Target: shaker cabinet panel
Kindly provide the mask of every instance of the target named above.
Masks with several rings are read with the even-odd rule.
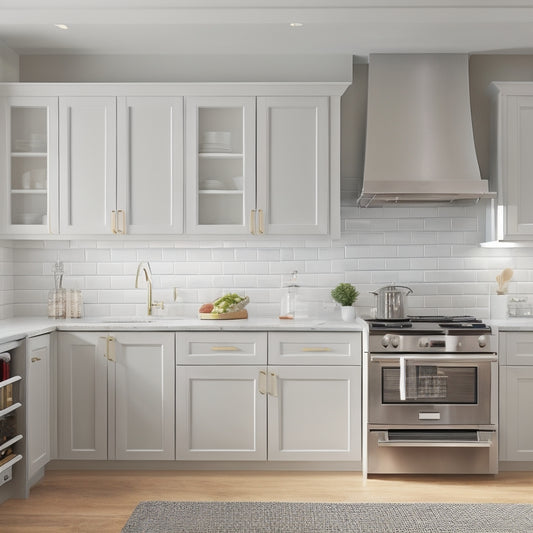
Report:
[[[107,385],[107,360],[104,355],[105,349],[105,337],[95,332],[61,332],[58,337],[58,449],[60,459],[107,459],[108,390]]]
[[[59,459],[174,459],[174,373],[175,357],[174,334],[169,332],[60,332],[58,354],[58,415]]]
[[[501,364],[510,365],[533,366],[533,332],[499,332],[499,347],[498,351]]]
[[[264,368],[251,366],[178,366],[176,376],[176,459],[181,460],[266,460],[266,395],[261,380],[266,384],[266,373]]]
[[[326,366],[319,367],[291,366],[268,366],[268,460],[361,460],[361,410],[360,367]]]
[[[116,220],[116,135],[116,97],[65,97],[60,99],[59,109],[60,139],[59,143],[60,163],[60,229],[62,234],[111,234]]]
[[[174,459],[174,372],[175,365],[174,348],[174,334],[157,332],[118,332],[114,335],[115,341],[114,383],[109,384],[115,395],[115,459],[150,459],[169,460]]]
[[[261,216],[259,223],[264,234],[324,234],[328,233],[329,202],[329,99],[325,97],[257,97],[257,208]]]
[[[153,97],[118,97],[117,146],[117,223],[121,231],[132,234],[173,234],[182,233],[183,226],[183,97]]]
[[[28,461],[28,478],[30,479],[50,461],[50,421],[50,335],[43,335],[28,339],[27,358],[27,439]]]
[[[501,454],[500,452],[500,460],[507,461],[533,461],[533,424],[531,416],[531,407],[533,403],[533,366],[509,366],[500,368],[500,421],[499,425]]]

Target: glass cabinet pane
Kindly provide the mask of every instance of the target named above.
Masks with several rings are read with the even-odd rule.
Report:
[[[11,195],[10,216],[10,225],[27,225],[48,226],[48,220],[48,108],[44,106],[12,106],[10,112],[10,180]]]
[[[198,111],[198,190],[199,194],[198,203],[198,225],[244,225],[243,165],[244,161],[243,152],[243,107],[232,108],[200,107]]]
[[[186,178],[187,204],[186,208],[187,232],[202,234],[249,234],[255,206],[256,183],[255,178],[255,97],[186,97]]]

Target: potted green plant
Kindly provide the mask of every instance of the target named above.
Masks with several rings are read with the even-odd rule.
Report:
[[[354,286],[349,283],[340,283],[331,291],[331,295],[334,300],[341,305],[341,311],[342,319],[346,321],[350,321],[355,319],[355,309],[353,306],[359,295],[359,293]]]

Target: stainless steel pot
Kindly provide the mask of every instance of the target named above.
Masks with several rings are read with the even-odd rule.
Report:
[[[413,292],[409,287],[391,285],[380,288],[377,292],[371,291],[371,293],[377,295],[377,309],[376,318],[381,319],[402,319],[407,317],[407,310],[406,297]]]

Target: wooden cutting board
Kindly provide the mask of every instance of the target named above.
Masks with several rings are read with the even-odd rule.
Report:
[[[225,313],[199,313],[199,318],[203,320],[219,320],[240,319],[244,319],[248,318],[248,314],[246,309]]]

